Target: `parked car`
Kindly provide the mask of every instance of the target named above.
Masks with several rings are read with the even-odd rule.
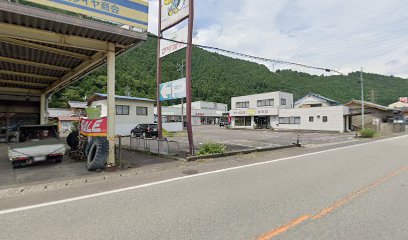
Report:
[[[140,124],[135,127],[135,128],[131,130],[131,136],[134,137],[143,137],[147,138],[154,137],[158,137],[158,125],[156,124]]]
[[[8,150],[8,157],[12,164],[13,168],[18,168],[24,166],[31,165],[37,162],[44,161],[51,161],[55,163],[59,163],[61,162],[66,151],[66,146],[59,139],[55,126],[41,125],[31,125],[29,126],[19,126],[17,133],[17,143],[10,146]]]

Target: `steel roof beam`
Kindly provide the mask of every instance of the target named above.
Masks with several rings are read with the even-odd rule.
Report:
[[[5,87],[1,87],[0,89],[0,93],[7,94],[14,93],[18,93],[22,94],[31,95],[37,96],[42,94],[44,93],[40,90],[36,90],[24,88],[15,88]]]
[[[4,57],[0,56],[0,62],[6,62],[10,63],[19,64],[37,67],[51,69],[51,70],[55,70],[63,72],[68,72],[72,70],[69,68],[62,67],[53,65],[35,62],[12,58]]]
[[[88,60],[91,58],[90,57],[86,55],[68,51],[60,49],[42,45],[34,43],[16,39],[11,38],[2,36],[0,36],[0,41],[6,43],[15,45],[29,48],[61,55],[84,60]]]
[[[86,38],[78,36],[60,34],[53,32],[21,26],[10,24],[0,23],[0,35],[20,39],[40,42],[59,45],[69,47],[79,48],[94,51],[107,52],[108,48],[108,42],[94,39]],[[116,46],[124,48],[127,46]]]
[[[46,80],[55,81],[59,80],[59,78],[50,76],[40,75],[27,73],[19,72],[4,70],[0,70],[0,74],[12,75],[17,76],[33,78],[41,79]]]
[[[50,87],[46,89],[45,93],[47,94],[58,89],[62,86],[66,85],[71,81],[76,78],[82,75],[97,65],[100,64],[101,60],[105,57],[106,54],[102,52],[98,52],[92,56],[92,59],[84,62],[79,65],[70,72],[63,76],[60,80],[53,83]]]
[[[15,80],[0,79],[0,83],[10,84],[23,85],[38,87],[45,87],[49,86],[49,84],[39,83],[28,82]]]

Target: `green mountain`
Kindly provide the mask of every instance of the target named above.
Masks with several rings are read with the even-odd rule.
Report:
[[[309,92],[313,92],[344,103],[352,99],[360,99],[360,92],[359,73],[352,73],[346,76],[320,76],[288,70],[279,70],[272,72],[264,65],[225,56],[198,48],[193,48],[193,100],[213,101],[230,104],[230,97],[273,91],[286,91],[294,94],[294,98],[298,99]],[[116,72],[117,80],[116,90],[118,95],[130,95],[155,99],[156,87],[156,53],[157,39],[149,37],[148,41],[140,47],[117,58]],[[387,105],[398,100],[399,97],[408,96],[408,80],[402,78],[372,74],[364,74],[366,99],[380,104]],[[102,67],[97,71],[63,90],[54,94],[50,107],[65,107],[68,100],[82,100],[86,97],[96,92],[106,93],[106,67]],[[185,57],[185,49],[164,58],[163,63],[163,82],[178,79],[181,74],[177,66]]]

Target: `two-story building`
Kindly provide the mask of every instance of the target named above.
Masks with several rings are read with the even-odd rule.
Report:
[[[297,101],[293,104],[293,94],[282,92],[269,92],[271,93],[258,94],[239,97],[233,97],[231,100],[232,108],[230,112],[232,128],[272,128],[278,130],[286,130],[325,131],[345,132],[349,130],[349,126],[348,107],[341,105],[336,101],[330,99],[317,94],[310,93]]]
[[[115,128],[116,134],[125,135],[129,135],[132,129],[139,124],[145,124],[154,123],[154,108],[155,100],[144,98],[135,97],[127,96],[120,96],[116,95],[116,107]],[[107,95],[105,94],[96,93],[88,98],[88,105],[91,107],[95,107],[100,108],[101,113],[101,117],[107,116]]]
[[[231,122],[231,128],[253,128],[257,127],[262,128],[268,128],[275,125],[279,120],[279,109],[285,109],[292,108],[293,104],[293,94],[277,91],[278,92],[273,92],[258,94],[236,97],[231,98],[231,108],[230,112]]]

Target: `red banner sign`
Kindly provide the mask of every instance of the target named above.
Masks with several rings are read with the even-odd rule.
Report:
[[[107,119],[105,116],[104,118],[98,119],[92,119],[81,118],[80,123],[80,132],[82,135],[89,136],[103,136],[101,137],[107,136]]]

